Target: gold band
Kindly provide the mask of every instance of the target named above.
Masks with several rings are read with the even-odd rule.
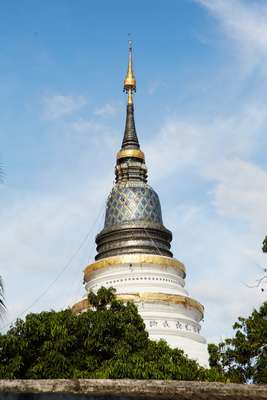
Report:
[[[119,159],[131,157],[139,158],[143,160],[145,159],[144,154],[141,150],[135,149],[122,149],[124,150],[120,150],[117,154],[117,159]]]
[[[196,310],[200,313],[202,320],[204,313],[204,307],[198,302],[192,298],[181,295],[177,295],[158,293],[134,293],[132,294],[120,294],[116,295],[116,298],[124,302],[131,301],[135,303],[153,303],[164,302],[174,304],[181,304],[188,308],[192,308]],[[89,308],[89,304],[87,298],[86,298],[76,303],[72,306],[72,311],[77,314]]]
[[[85,298],[75,303],[71,308],[71,309],[74,314],[78,314],[82,312],[87,310],[89,307],[88,299],[86,298]]]
[[[200,303],[193,299],[182,295],[178,295],[159,293],[134,293],[132,294],[120,294],[115,297],[125,302],[128,301],[132,301],[136,303],[145,302],[153,303],[164,302],[175,304],[182,304],[186,307],[190,307],[199,311],[203,319],[204,307]]]
[[[87,266],[84,270],[84,279],[86,283],[90,279],[89,276],[93,271],[104,268],[116,265],[125,264],[133,264],[137,263],[141,264],[152,265],[156,264],[159,265],[172,267],[176,268],[183,273],[184,278],[186,269],[184,265],[176,259],[164,256],[155,255],[149,254],[124,254],[126,255],[114,256],[105,258],[95,262]]]

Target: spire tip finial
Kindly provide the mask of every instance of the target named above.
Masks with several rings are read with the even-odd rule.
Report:
[[[128,95],[128,104],[132,104],[132,93],[136,91],[136,81],[133,70],[132,59],[132,41],[129,37],[128,44],[128,67],[127,74],[124,81],[124,90]],[[130,34],[127,35],[130,36]]]

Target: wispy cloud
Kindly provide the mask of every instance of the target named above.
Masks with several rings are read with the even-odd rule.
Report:
[[[42,103],[43,103],[43,115],[45,119],[50,120],[54,120],[65,116],[70,115],[81,108],[86,104],[86,99],[82,96],[74,96],[68,95],[54,94],[56,95],[44,96]]]
[[[218,116],[211,121],[203,121],[196,118],[192,120],[173,118],[168,118],[162,126],[154,141],[145,146],[148,161],[155,175],[158,179],[172,173],[176,170],[187,168],[195,168],[199,171],[223,160],[238,157],[248,157],[259,147],[259,139],[265,137],[265,128],[267,124],[267,109],[264,105],[256,103],[251,104],[245,104],[240,110],[236,110],[231,114]]]
[[[195,1],[207,8],[212,15],[219,20],[226,34],[238,43],[240,51],[247,56],[246,61],[250,66],[259,64],[263,59],[266,60],[267,54],[267,4],[264,2],[259,2],[240,0],[197,0]]]
[[[171,227],[173,231],[175,244],[172,248],[176,257],[185,263],[187,270],[186,286],[191,296],[200,301],[205,307],[205,320],[203,326],[203,332],[209,340],[220,340],[221,336],[231,335],[231,326],[239,315],[247,315],[264,300],[264,295],[256,288],[250,290],[246,285],[257,280],[259,271],[257,264],[264,264],[264,256],[260,251],[260,245],[263,235],[257,231],[253,231],[248,227],[241,230],[231,217],[227,220],[214,213],[208,203],[200,204],[195,200],[195,205],[179,204],[176,209],[168,210],[166,223],[167,227]]]
[[[191,120],[174,118],[167,120],[160,129],[153,142],[147,143],[146,148],[147,161],[152,170],[151,175],[162,182],[170,175],[177,177],[173,182],[173,189],[177,197],[177,206],[168,210],[165,219],[166,226],[172,229],[174,236],[173,248],[175,256],[182,259],[188,268],[187,286],[191,295],[205,304],[206,312],[204,331],[209,340],[230,334],[232,324],[239,315],[247,314],[264,300],[258,289],[250,289],[245,285],[256,280],[259,272],[256,264],[264,265],[264,257],[261,253],[261,243],[266,233],[267,219],[265,209],[267,198],[267,171],[255,161],[253,155],[261,150],[267,123],[267,109],[259,103],[245,104],[226,116],[223,112],[214,119],[206,122],[195,117]],[[192,198],[189,205],[179,199],[179,178],[186,182],[190,188],[189,176],[194,176],[203,191],[209,191],[204,199]]]
[[[110,187],[110,178],[99,175],[75,184],[75,192],[60,189],[45,195],[35,193],[9,207],[1,217],[1,222],[3,229],[0,234],[0,241],[2,250],[0,256],[1,272],[6,284],[6,299],[8,311],[7,321],[14,319],[47,289],[63,268],[68,265],[70,259],[76,252],[87,232],[88,237],[64,274],[31,310],[56,309],[68,306],[81,291],[76,291],[82,287],[82,271],[85,265],[94,258],[95,250],[94,238],[97,231],[102,228],[105,205],[105,198]],[[24,296],[19,295],[21,289]]]
[[[119,107],[115,105],[110,103],[107,103],[101,107],[96,108],[94,112],[95,115],[98,116],[105,116],[103,117],[110,116],[114,116],[118,113],[119,109]]]
[[[209,170],[208,176],[216,181],[214,192],[214,204],[218,212],[222,215],[239,218],[246,222],[264,236],[266,232],[267,220],[266,208],[267,200],[267,171],[255,164],[238,159],[224,161],[219,166]]]
[[[103,146],[104,145],[110,148],[110,147],[114,148],[118,147],[118,136],[111,127],[102,123],[97,120],[93,119],[84,119],[82,118],[78,120],[71,123],[70,127],[71,131],[77,134],[82,135],[87,135],[93,142],[95,144]]]
[[[164,81],[157,79],[158,80],[154,80],[150,82],[149,81],[148,88],[148,93],[149,95],[153,95],[161,88],[166,88],[167,85],[166,84]]]

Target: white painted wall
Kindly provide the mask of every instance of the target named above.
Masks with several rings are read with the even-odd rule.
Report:
[[[164,339],[173,348],[177,347],[182,349],[190,358],[194,359],[204,366],[208,366],[208,354],[206,341],[204,337],[200,335],[200,321],[202,317],[201,313],[196,309],[190,307],[186,307],[182,304],[174,304],[160,301],[154,302],[138,302],[137,305],[139,312],[144,320],[150,338],[155,340]],[[182,271],[175,267],[156,264],[149,264],[131,263],[114,265],[96,270],[91,273],[90,280],[85,284],[86,292],[93,290],[95,293],[101,286],[108,287],[114,287],[117,294],[159,293],[166,294],[180,295],[188,297],[188,293],[185,288],[185,284]]]

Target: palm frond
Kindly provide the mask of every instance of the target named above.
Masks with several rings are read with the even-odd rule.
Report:
[[[2,316],[6,309],[6,307],[4,299],[4,286],[2,277],[0,275],[0,317]]]

